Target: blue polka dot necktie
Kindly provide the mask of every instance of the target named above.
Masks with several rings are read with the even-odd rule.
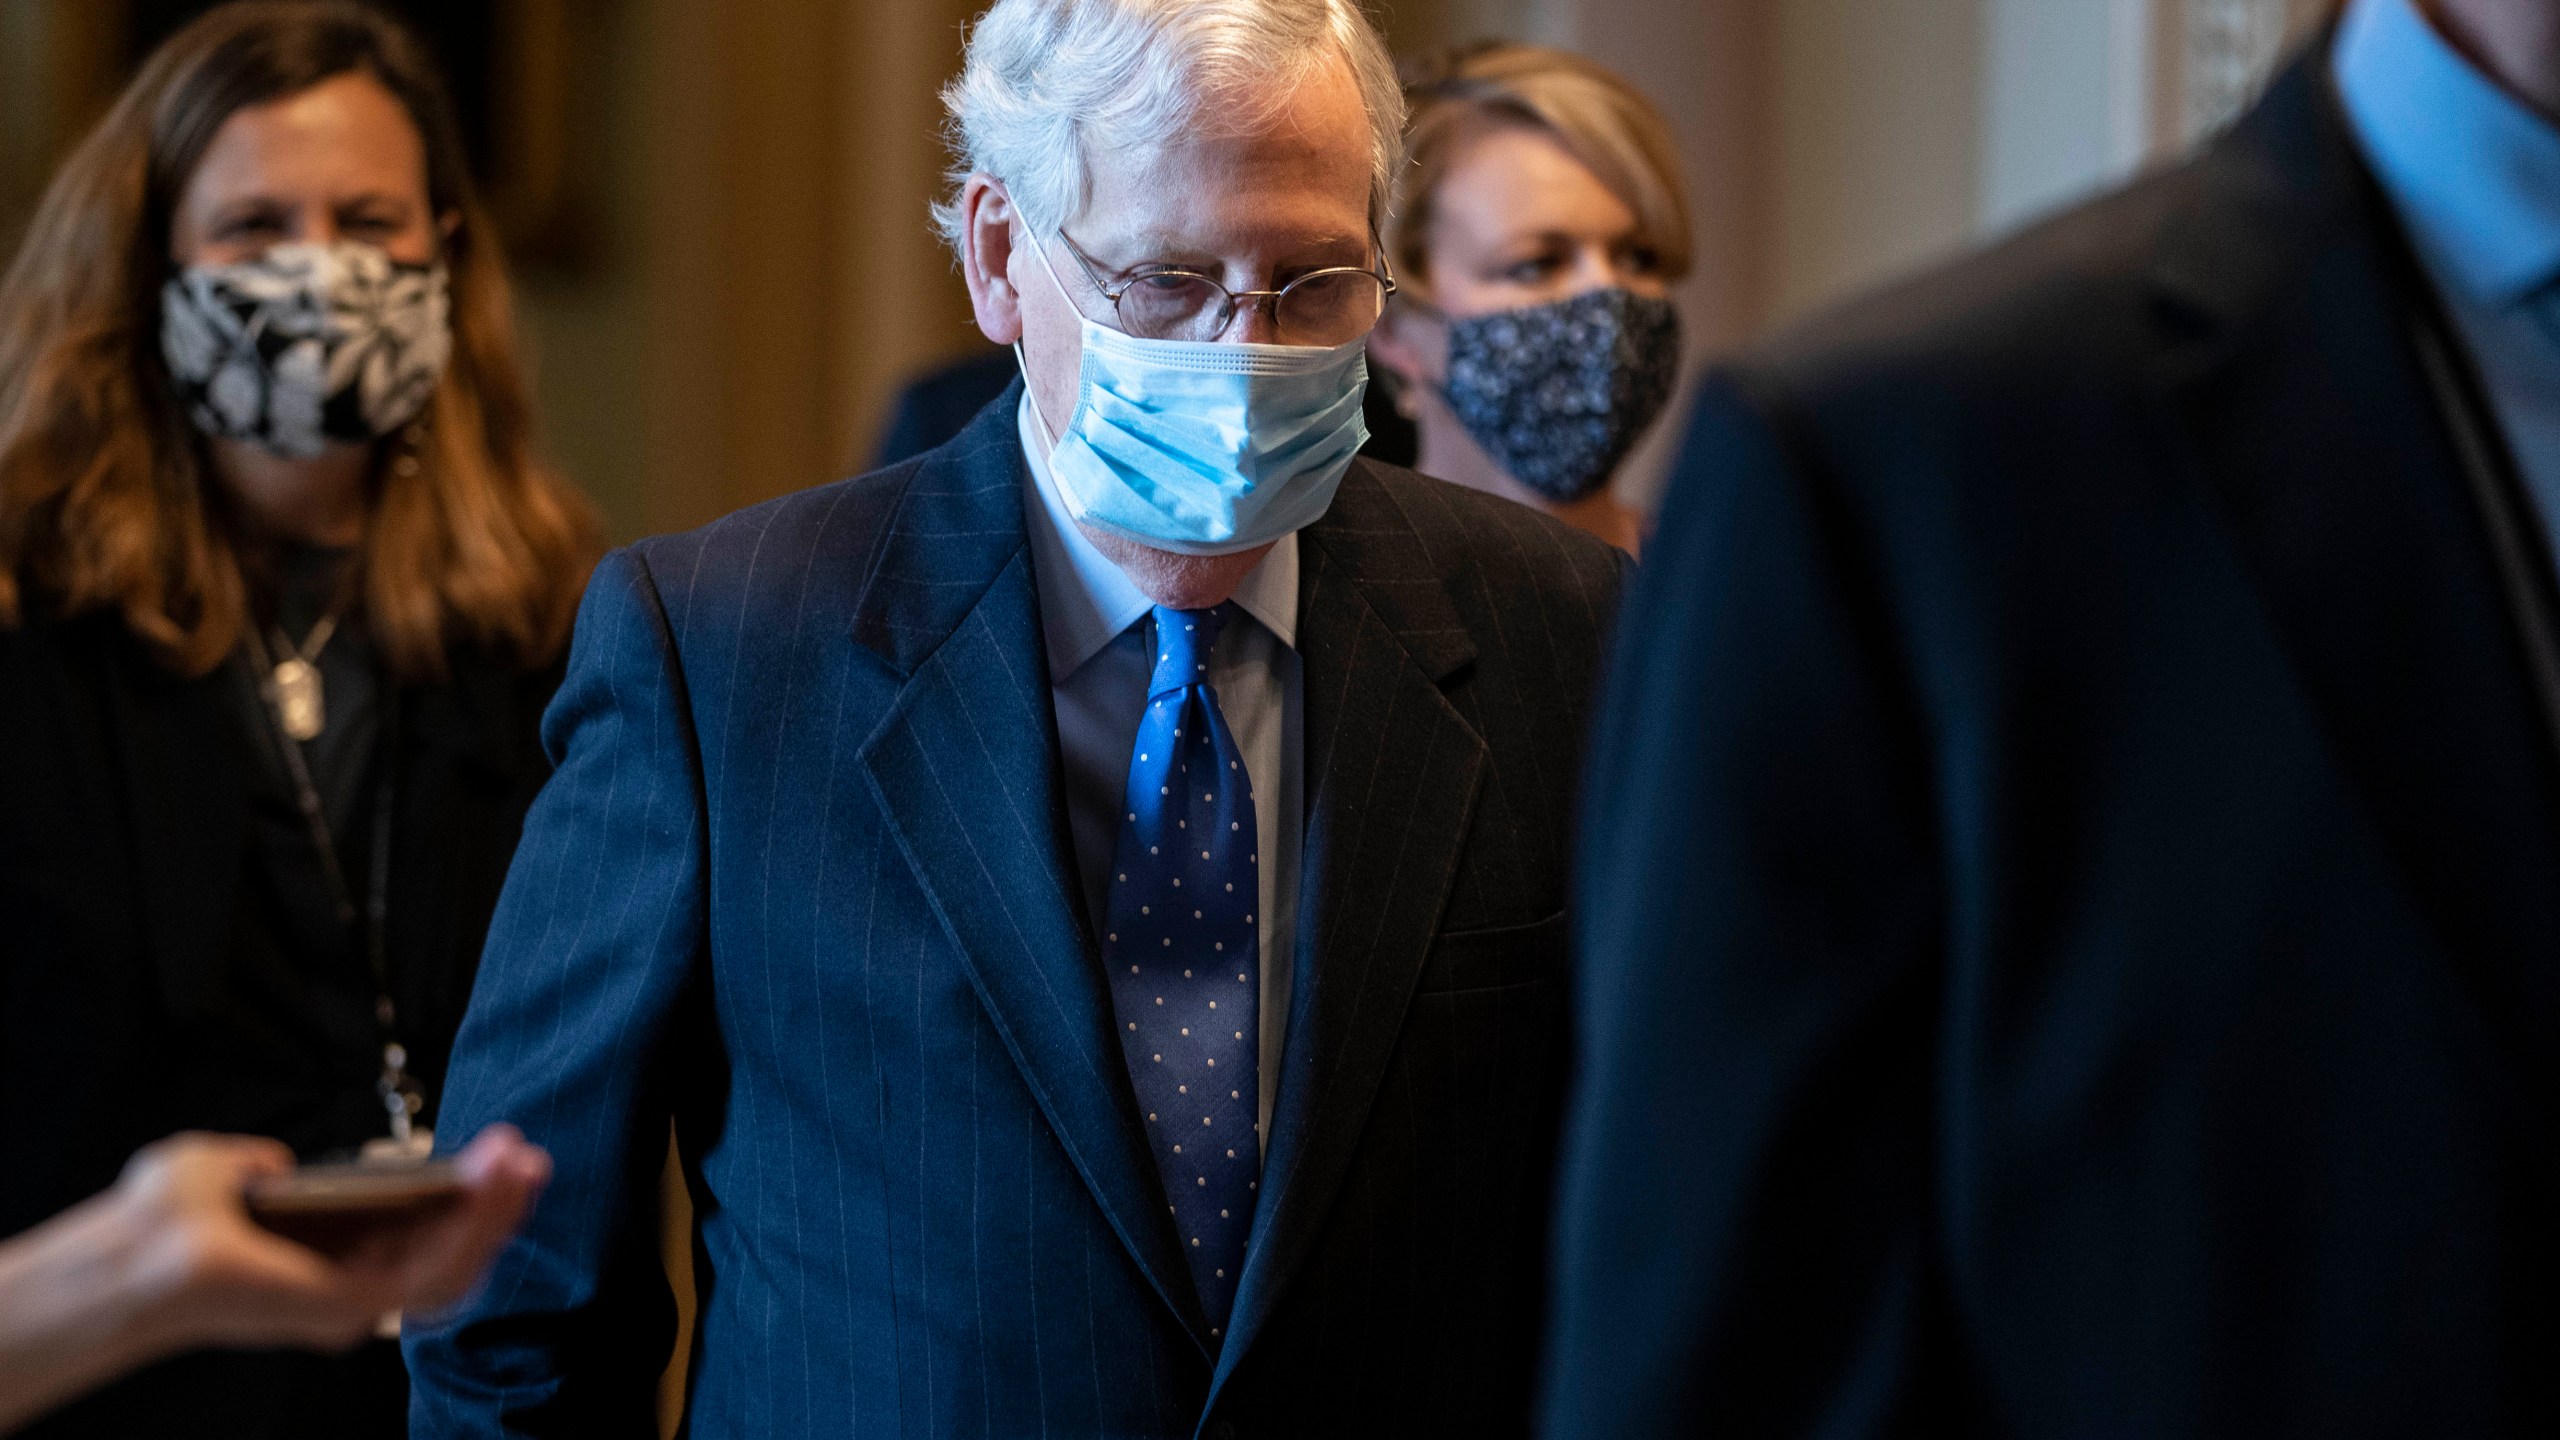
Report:
[[[1258,851],[1251,779],[1205,675],[1217,635],[1236,610],[1231,602],[1203,612],[1154,609],[1154,670],[1133,749],[1106,915],[1104,954],[1126,1059],[1178,1235],[1213,1334],[1222,1334],[1234,1299],[1258,1191]]]

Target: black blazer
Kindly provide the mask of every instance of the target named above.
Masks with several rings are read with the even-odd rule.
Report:
[[[2560,1429],[2560,764],[2491,542],[2410,339],[2414,288],[2396,234],[2344,131],[2317,49],[2201,158],[1922,281],[1861,302],[1758,353],[1708,387],[1631,611],[1590,805],[1579,902],[1585,1077],[1572,1108],[1548,1397],[1552,1434],[2489,1436]]]
[[[1224,1340],[1202,1318],[1130,1087],[1071,855],[1011,389],[956,440],[918,459],[609,556],[591,586],[546,739],[561,769],[531,815],[456,1055],[447,1129],[513,1119],[556,1157],[555,1183],[473,1312],[407,1336],[418,1435],[642,1435],[668,1342],[664,1285],[646,1229],[671,1112],[700,1222],[691,1422],[695,1434],[797,1436],[1520,1434],[1527,1429],[1562,1063],[1568,831],[1584,714],[1623,567],[1617,553],[1524,507],[1357,460],[1327,515],[1303,531],[1300,612],[1307,829],[1292,1011],[1250,1256]]]
[[[132,1150],[173,1130],[204,1124],[204,1078],[178,1072],[167,1036],[217,988],[241,876],[258,739],[236,706],[227,674],[184,680],[160,666],[114,615],[94,615],[0,632],[0,1235],[17,1231],[108,1185]],[[549,771],[538,747],[538,720],[559,668],[528,675],[469,651],[457,655],[451,681],[404,692],[387,909],[391,968],[415,1069],[435,1094],[524,811]]]

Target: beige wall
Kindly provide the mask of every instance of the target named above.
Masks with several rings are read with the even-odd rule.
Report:
[[[1777,24],[1774,191],[1768,216],[1770,262],[1762,317],[1781,321],[1841,294],[1954,251],[1973,235],[1980,38],[1976,0],[1783,0]]]
[[[1616,69],[1656,101],[1683,142],[1686,182],[1698,232],[1698,269],[1677,292],[1690,337],[1688,374],[1754,336],[1821,303],[1959,248],[1973,234],[1981,0],[1553,0],[1563,42]],[[1624,496],[1650,506],[1678,441],[1675,425],[1665,425],[1631,458],[1620,482]]]
[[[1687,181],[1699,230],[1699,270],[1678,292],[1693,340],[1688,372],[1770,328],[1946,257],[2000,230],[2173,157],[2245,99],[2248,85],[2335,9],[2335,0],[1543,0],[1524,37],[1557,39],[1619,70],[1661,105],[1686,149]],[[1639,505],[1653,501],[1677,436],[1662,433],[1632,457],[1620,488]],[[2218,103],[2196,90],[2208,70],[2231,77],[2234,58],[2244,83]]]
[[[116,57],[125,42],[120,13],[112,6],[69,0],[0,0],[0,254],[11,253],[59,158],[105,109],[121,79],[115,72]]]
[[[598,503],[616,540],[640,530],[649,443],[636,419],[645,382],[649,313],[643,299],[647,212],[641,198],[648,159],[636,146],[614,143],[640,112],[633,98],[642,93],[651,34],[647,4],[610,8],[586,62],[598,69],[598,113],[586,119],[609,132],[584,149],[603,170],[593,183],[599,239],[591,268],[576,275],[520,270],[516,275],[518,321],[532,374],[542,451]]]
[[[617,10],[596,63],[607,70],[608,249],[595,273],[572,278],[526,277],[523,314],[535,344],[550,450],[604,508],[618,538],[699,524],[740,506],[849,473],[871,444],[887,394],[903,375],[972,344],[963,294],[924,218],[939,169],[934,89],[955,68],[968,5],[949,0],[850,6],[839,0],[635,0]]]
[[[1981,38],[1980,0],[1553,0],[1573,7],[1567,43],[1620,71],[1657,101],[1681,137],[1700,238],[1700,271],[1681,292],[1687,318],[1706,349],[1724,349],[1821,301],[1949,252],[1973,234]]]

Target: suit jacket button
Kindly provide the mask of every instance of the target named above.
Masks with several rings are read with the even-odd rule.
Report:
[[[1239,1433],[1235,1424],[1230,1421],[1222,1419],[1210,1423],[1205,1432],[1205,1440],[1238,1440]]]

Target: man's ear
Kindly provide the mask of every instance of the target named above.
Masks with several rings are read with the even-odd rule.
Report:
[[[988,340],[999,345],[1010,345],[1022,338],[1023,326],[1019,293],[1008,278],[1018,215],[1002,182],[980,171],[966,178],[959,203],[961,223],[961,267],[978,327]]]

